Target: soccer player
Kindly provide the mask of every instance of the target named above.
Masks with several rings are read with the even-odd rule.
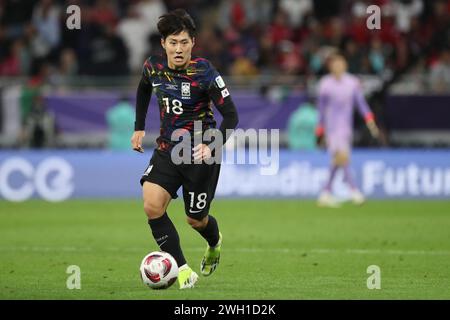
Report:
[[[153,236],[161,250],[170,253],[175,259],[179,267],[178,281],[180,289],[192,288],[199,276],[189,267],[183,254],[178,233],[167,213],[167,208],[171,200],[177,198],[177,190],[182,186],[187,221],[208,243],[206,251],[200,265],[200,271],[206,277],[214,272],[219,262],[222,237],[216,220],[209,212],[218,180],[220,167],[218,163],[210,164],[204,163],[213,155],[206,138],[196,145],[192,145],[192,156],[194,163],[175,164],[171,152],[180,141],[171,138],[178,132],[194,135],[194,121],[201,121],[201,133],[216,126],[211,104],[211,100],[223,118],[219,129],[223,139],[220,144],[224,144],[232,129],[237,126],[238,118],[235,106],[222,78],[208,60],[191,55],[195,42],[196,27],[192,18],[181,8],[160,17],[157,26],[161,36],[161,44],[165,51],[165,56],[151,56],[144,63],[142,76],[137,91],[135,131],[131,139],[133,149],[143,153],[142,143],[145,132],[145,120],[149,102],[153,92],[159,104],[160,124],[160,135],[157,139],[157,146],[147,168],[140,181],[143,188],[143,204]]]
[[[375,123],[373,114],[370,110],[363,93],[359,80],[354,76],[347,73],[347,63],[344,57],[339,54],[332,54],[328,62],[330,74],[323,77],[319,82],[318,91],[319,124],[317,128],[317,134],[319,137],[324,135],[327,148],[332,157],[332,162],[328,181],[318,199],[318,206],[337,207],[338,203],[332,195],[332,184],[335,176],[338,169],[342,169],[344,173],[344,180],[349,186],[351,190],[351,197],[354,204],[362,204],[365,200],[364,196],[359,190],[353,180],[349,166],[349,161],[352,143],[353,123],[353,108],[356,105],[360,114],[364,117],[367,126],[374,137],[378,137],[378,129]]]

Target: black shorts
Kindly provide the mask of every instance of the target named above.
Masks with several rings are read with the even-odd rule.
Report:
[[[185,213],[190,217],[194,219],[200,220],[207,216],[209,212],[210,205],[214,197],[220,171],[220,164],[183,164],[175,165],[172,161],[169,153],[155,150],[147,168],[140,180],[141,186],[146,181],[157,184],[166,190],[174,200],[178,197],[177,192],[180,187],[183,186],[183,195],[185,207]]]

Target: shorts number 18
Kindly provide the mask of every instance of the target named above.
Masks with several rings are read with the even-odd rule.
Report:
[[[198,209],[204,209],[206,205],[206,201],[207,195],[206,193],[200,193],[199,195],[198,193],[196,207]],[[189,192],[190,196],[191,196],[190,203],[190,207],[193,208],[194,208],[195,194],[194,192]]]

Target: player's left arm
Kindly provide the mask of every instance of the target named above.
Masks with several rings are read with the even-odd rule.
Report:
[[[223,118],[219,128],[222,138],[221,145],[225,144],[228,139],[239,122],[237,110],[226,85],[221,76],[216,71],[212,81],[209,86],[208,94],[217,109]],[[204,144],[194,147],[194,159],[204,159],[211,156],[211,151],[208,145]]]
[[[238,116],[237,110],[230,94],[221,76],[219,74],[214,80],[210,87],[209,94],[215,106],[223,118],[221,123],[219,129],[223,137],[222,144],[225,144],[232,132],[236,127],[239,121]]]
[[[360,83],[358,83],[355,89],[354,95],[355,103],[357,107],[359,112],[364,119],[367,126],[371,134],[376,139],[379,135],[379,130],[376,124],[375,120],[374,115],[371,111],[369,106],[364,96],[362,88]]]

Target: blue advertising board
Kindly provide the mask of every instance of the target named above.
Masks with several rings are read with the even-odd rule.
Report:
[[[144,155],[132,152],[56,150],[44,151],[4,151],[0,152],[0,199],[12,201],[23,201],[34,198],[56,201],[79,198],[141,198],[139,179],[147,167],[151,153],[148,149]],[[352,155],[352,170],[355,180],[365,195],[369,198],[395,199],[400,198],[442,199],[450,197],[450,150],[355,150]],[[247,155],[246,164],[233,164],[227,156],[222,166],[216,197],[232,198],[316,198],[328,178],[329,155],[324,151],[306,152],[282,151],[269,157],[253,152]],[[348,190],[343,181],[342,174],[338,173],[333,188],[338,196],[344,198],[348,196]]]

